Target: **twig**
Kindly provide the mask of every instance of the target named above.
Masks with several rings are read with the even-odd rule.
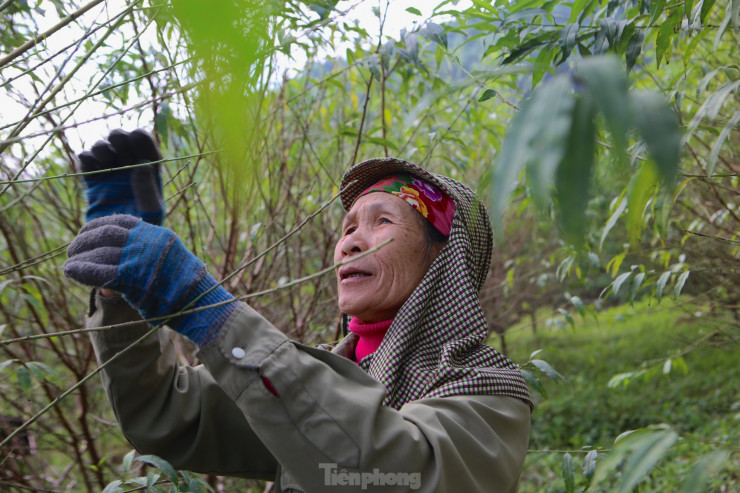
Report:
[[[46,39],[82,15],[95,6],[103,2],[103,0],[93,0],[73,13],[62,19],[62,20],[40,35],[32,40],[28,41],[11,52],[11,53],[0,59],[0,68],[8,64],[8,63]],[[5,2],[8,4],[11,2]]]

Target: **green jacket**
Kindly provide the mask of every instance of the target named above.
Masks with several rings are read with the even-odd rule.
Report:
[[[498,395],[468,395],[410,401],[399,410],[381,405],[387,389],[342,355],[354,341],[346,339],[332,352],[299,344],[290,340],[246,304],[240,303],[222,330],[220,336],[197,354],[205,364],[193,367],[179,365],[169,329],[161,329],[102,371],[103,384],[125,436],[139,452],[161,456],[179,469],[276,481],[275,491],[329,492],[333,491],[432,492],[515,492],[527,450],[530,419],[530,405],[516,398]],[[93,333],[92,340],[99,362],[105,362],[150,329],[143,323]],[[139,314],[120,298],[95,297],[88,322],[89,328],[140,320]]]

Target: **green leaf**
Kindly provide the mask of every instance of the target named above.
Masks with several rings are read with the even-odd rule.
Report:
[[[565,485],[565,489],[566,493],[574,493],[575,489],[574,467],[573,460],[572,456],[567,452],[563,455],[562,466],[562,473]]]
[[[729,458],[729,452],[722,450],[715,450],[704,455],[695,461],[691,469],[681,485],[681,493],[696,493],[705,491],[711,476],[719,472],[724,464]]]
[[[510,196],[517,184],[521,170],[530,162],[537,163],[539,168],[548,168],[551,173],[560,161],[564,151],[566,141],[565,136],[570,126],[570,110],[574,102],[569,81],[565,76],[558,76],[538,88],[514,118],[496,160],[493,175],[491,196],[492,200],[491,209],[494,224],[501,224],[503,214]],[[549,186],[544,185],[545,172],[536,176],[538,185],[545,188],[544,193],[536,197],[543,205],[549,193]],[[503,229],[495,226],[494,230],[500,239]]]
[[[657,463],[673,445],[679,436],[673,430],[662,430],[658,431],[637,435],[638,432],[625,439],[625,446],[630,446],[632,452],[629,456],[623,470],[622,476],[618,488],[618,493],[631,493],[636,485],[650,472]]]
[[[629,299],[630,303],[634,302],[637,293],[643,281],[645,276],[645,272],[641,272],[634,275],[630,284]]]
[[[619,201],[617,206],[608,220],[606,224],[602,233],[599,245],[600,251],[603,247],[603,244],[608,234],[614,226],[619,218],[625,210],[627,206],[627,201],[625,198],[621,198]]]
[[[691,14],[693,7],[694,0],[684,0],[684,13],[690,24],[691,21]]]
[[[10,365],[19,361],[18,359],[11,359],[0,362],[0,371],[2,371],[2,370]]]
[[[628,73],[634,66],[636,61],[640,54],[644,39],[644,35],[641,29],[635,31],[633,35],[628,42],[625,54],[626,65]]]
[[[422,13],[418,9],[413,7],[410,7],[406,9],[405,10],[410,13],[418,16],[422,16]]]
[[[700,16],[700,20],[702,25],[706,25],[706,20],[716,0],[704,0],[702,6]]]
[[[572,296],[569,300],[574,306],[578,311],[580,315],[585,317],[585,307],[580,297],[576,296]]]
[[[630,104],[632,120],[639,131],[642,138],[646,143],[651,156],[657,165],[662,178],[671,187],[676,177],[679,162],[681,142],[681,133],[676,114],[659,93],[644,91],[637,91],[630,94]]]
[[[674,9],[670,16],[660,25],[656,40],[656,62],[658,69],[670,44],[672,36],[674,35],[674,28],[678,22],[680,24],[681,16],[679,9]]]
[[[31,385],[31,379],[30,372],[23,366],[21,366],[16,369],[16,374],[19,386],[21,387],[21,389],[27,392],[30,391]]]
[[[684,285],[690,274],[690,271],[685,271],[680,274],[677,280],[676,284],[674,288],[674,299],[678,298],[684,286]]]
[[[33,361],[25,364],[31,373],[36,379],[40,381],[47,380],[47,375],[54,379],[58,379],[58,374],[54,369],[44,363]]]
[[[165,474],[172,483],[177,484],[178,480],[177,474],[175,470],[170,463],[159,457],[154,455],[142,455],[134,459],[135,461],[142,462],[146,463],[158,469]]]
[[[653,0],[650,5],[650,12],[649,25],[654,25],[659,17],[663,11],[665,3],[665,0]]]
[[[620,275],[613,281],[612,286],[612,291],[615,297],[618,296],[622,286],[627,279],[632,275],[632,272],[627,272]]]
[[[557,168],[555,182],[557,203],[559,210],[558,216],[566,241],[580,248],[585,243],[587,221],[586,214],[595,154],[595,135],[594,122],[595,106],[592,99],[587,97],[577,98],[572,113],[572,120],[565,153]],[[539,192],[544,193],[544,183]]]
[[[628,200],[629,209],[627,213],[626,224],[628,236],[631,245],[636,246],[640,240],[643,228],[643,213],[647,203],[657,184],[658,180],[657,174],[654,166],[650,163],[645,163],[640,169],[632,178],[629,185]]]
[[[102,493],[121,493],[124,491],[122,487],[121,488],[122,482],[121,480],[115,480],[107,485],[102,491]]]
[[[623,153],[627,144],[627,134],[630,124],[630,116],[628,100],[628,79],[615,56],[605,56],[603,57],[591,57],[584,60],[578,65],[577,74],[581,79],[585,81],[599,108],[603,114],[614,139],[618,152]],[[584,135],[584,139],[589,137]]]
[[[130,471],[131,465],[135,455],[136,451],[132,449],[132,450],[125,455],[122,462],[122,469],[124,473],[128,473]]]
[[[488,100],[496,96],[497,94],[496,90],[490,89],[486,89],[483,93],[478,100],[478,102],[483,102]]]
[[[576,23],[570,23],[561,29],[559,40],[559,46],[560,44],[562,54],[561,63],[569,56],[576,42],[579,25]]]
[[[419,34],[424,37],[447,48],[448,46],[448,41],[446,32],[444,27],[440,25],[433,22],[428,22],[419,30]]]
[[[646,428],[623,434],[615,441],[615,446],[611,452],[597,467],[590,486],[589,491],[597,491],[597,485],[606,478],[610,471],[621,468],[621,476],[616,492],[621,493],[630,493],[633,489],[653,468],[657,463],[673,445],[678,437],[677,433],[669,429]]]
[[[667,283],[670,278],[672,273],[670,271],[666,271],[660,276],[656,284],[656,297],[659,303],[662,298],[664,289]]]
[[[719,153],[722,146],[727,139],[733,129],[737,126],[740,121],[740,110],[735,112],[728,122],[723,128],[712,147],[709,157],[707,158],[706,171],[707,176],[712,176],[714,172]]]
[[[521,374],[525,379],[529,386],[545,398],[548,398],[548,395],[541,381],[537,375],[533,372],[524,369],[520,369]]]
[[[546,375],[553,380],[557,382],[562,381],[568,381],[565,377],[555,370],[554,370],[550,364],[543,360],[538,359],[534,359],[530,361],[535,367]]]
[[[568,311],[560,307],[557,311],[562,315],[573,329],[575,329],[575,323],[573,318]]]
[[[592,478],[596,469],[598,456],[598,450],[590,450],[586,455],[584,459],[582,468],[584,476],[588,479]]]

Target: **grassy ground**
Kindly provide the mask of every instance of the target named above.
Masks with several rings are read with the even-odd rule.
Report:
[[[533,333],[531,327],[520,327],[510,332],[507,339],[511,358],[523,365],[534,350],[543,349],[536,357],[545,360],[571,383],[556,383],[541,375],[548,397],[539,396],[532,422],[529,456],[522,479],[521,492],[549,492],[566,491],[562,475],[563,452],[551,452],[570,450],[575,463],[577,492],[586,488],[587,481],[580,468],[585,453],[582,448],[610,449],[618,435],[625,431],[662,423],[667,424],[681,435],[678,441],[638,491],[681,491],[682,481],[699,458],[715,450],[727,451],[730,455],[720,472],[715,473],[706,491],[740,491],[740,361],[737,323],[729,319],[713,320],[703,314],[700,306],[681,299],[678,304],[667,301],[650,307],[646,302],[604,310],[593,316],[575,319],[575,327],[565,324],[551,324]],[[627,373],[634,374],[614,387],[608,385],[614,376]]]

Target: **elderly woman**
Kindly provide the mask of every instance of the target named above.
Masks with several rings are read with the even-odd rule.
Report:
[[[157,225],[164,219],[158,165],[87,175],[88,221],[69,248],[64,274],[94,288],[87,325],[98,327],[170,315],[188,307],[205,308],[170,318],[168,326],[197,343],[202,366],[180,367],[167,329],[161,330],[115,360],[102,371],[105,388],[124,433],[139,452],[160,455],[178,468],[207,473],[275,480],[275,491],[332,491],[515,492],[527,449],[531,405],[527,388],[515,364],[484,343],[488,327],[477,295],[487,273],[493,239],[485,210],[467,186],[396,158],[368,160],[351,168],[343,178],[342,204],[347,212],[335,250],[339,308],[350,317],[349,334],[331,352],[292,342],[245,303],[237,302],[207,272],[204,264],[189,252],[173,232]],[[160,154],[148,133],[139,130],[130,133],[115,131],[79,157],[84,171],[159,160]],[[145,322],[94,333],[92,342],[101,364],[151,330]],[[368,254],[389,239],[393,241]]]

